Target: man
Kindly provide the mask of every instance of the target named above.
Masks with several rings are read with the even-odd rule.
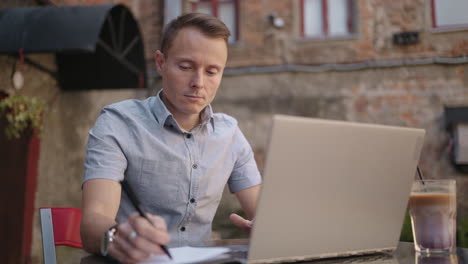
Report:
[[[200,245],[210,239],[212,221],[226,183],[239,200],[242,207],[250,219],[254,217],[261,180],[251,148],[232,117],[222,114],[213,114],[210,104],[214,98],[221,81],[227,58],[227,40],[230,34],[226,26],[216,18],[200,14],[188,14],[179,17],[167,25],[162,37],[161,49],[156,52],[156,67],[162,78],[163,88],[158,94],[143,101],[128,100],[105,107],[91,130],[88,143],[83,184],[83,211],[81,227],[81,235],[84,247],[87,251],[111,256],[123,262],[132,263],[144,260],[152,254],[162,254],[161,245],[179,246],[188,245]],[[149,213],[150,223],[138,215],[126,195],[122,193],[119,181],[124,179],[128,181]],[[251,222],[234,214],[229,217],[233,223],[243,229],[250,230]]]

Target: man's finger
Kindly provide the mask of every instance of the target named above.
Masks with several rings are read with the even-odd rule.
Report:
[[[162,217],[150,214],[148,214],[148,216],[151,221],[156,228],[161,229],[165,231],[167,230],[166,222],[165,221]]]
[[[252,225],[251,221],[247,220],[240,216],[236,214],[231,214],[230,217],[230,221],[235,225],[248,232],[250,232]]]
[[[136,248],[128,241],[123,237],[122,237],[117,236],[111,244],[109,248],[109,252],[112,256],[116,257],[120,255],[119,261],[120,260],[125,263],[134,263],[142,261],[148,258],[150,254],[142,251]],[[123,260],[121,257],[122,253],[124,256]]]
[[[136,217],[134,218],[129,218],[128,222],[132,225],[132,230],[135,230],[140,236],[145,238],[150,241],[151,241],[160,245],[166,245],[170,239],[166,229],[166,225],[163,219],[159,217],[155,217],[149,220],[153,223],[148,222],[145,218],[140,217]]]

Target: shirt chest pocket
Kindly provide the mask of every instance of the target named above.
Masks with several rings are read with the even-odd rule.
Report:
[[[140,178],[141,189],[145,198],[149,204],[154,204],[163,207],[171,208],[177,200],[180,192],[180,180],[182,172],[178,163],[174,161],[166,161],[142,159],[141,161]]]

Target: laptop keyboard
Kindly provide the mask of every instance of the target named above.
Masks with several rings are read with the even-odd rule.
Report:
[[[231,250],[228,254],[233,258],[243,260],[245,259],[246,260],[248,256],[248,251],[246,250]]]

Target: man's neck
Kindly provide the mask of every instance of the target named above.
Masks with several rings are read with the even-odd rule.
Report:
[[[181,128],[186,131],[190,131],[195,127],[201,122],[201,116],[200,118],[201,113],[189,115],[182,114],[177,112],[178,111],[174,111],[174,107],[167,99],[164,95],[165,94],[161,94],[161,99],[163,103],[172,115],[173,117]]]
[[[200,116],[199,114],[197,115],[185,116],[181,116],[173,115],[173,117],[177,122],[180,127],[186,131],[190,131],[197,126],[200,122]]]

